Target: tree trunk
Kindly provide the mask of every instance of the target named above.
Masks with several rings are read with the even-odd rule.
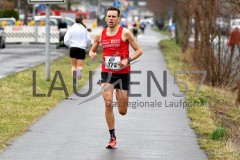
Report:
[[[24,24],[28,24],[28,19],[29,7],[29,3],[28,5],[27,1],[23,1],[24,3],[24,16],[25,14],[24,19]]]
[[[189,45],[190,30],[188,29],[190,29],[189,24],[190,26],[190,17],[188,17],[190,16],[186,17],[184,28],[183,39],[182,51],[184,52],[188,49]]]

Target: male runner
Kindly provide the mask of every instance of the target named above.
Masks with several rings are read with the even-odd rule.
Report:
[[[121,115],[125,115],[127,112],[129,83],[130,81],[130,62],[142,55],[142,51],[134,37],[131,31],[119,25],[120,21],[120,10],[114,7],[109,7],[106,11],[106,18],[107,28],[103,29],[101,33],[96,34],[92,47],[89,53],[90,59],[95,59],[97,49],[100,43],[102,44],[102,57],[103,61],[102,65],[101,80],[102,93],[105,103],[105,115],[110,135],[110,140],[106,148],[110,149],[115,147],[116,143],[115,129],[114,122],[115,122],[113,110],[113,94],[114,88],[116,91],[116,99],[118,103],[118,110]],[[129,43],[135,51],[130,57],[129,53]]]

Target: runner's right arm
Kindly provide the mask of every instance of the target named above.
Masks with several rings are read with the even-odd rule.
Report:
[[[97,55],[97,53],[96,52],[100,42],[101,33],[99,33],[95,35],[93,43],[91,48],[89,52],[89,55],[91,59],[95,59]]]

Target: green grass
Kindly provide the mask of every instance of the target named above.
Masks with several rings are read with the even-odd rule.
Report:
[[[154,31],[159,32],[162,34],[170,37],[171,35],[171,33],[167,30],[159,30],[157,26],[154,26],[153,29]]]
[[[45,114],[66,97],[64,90],[52,90],[52,93],[50,97],[45,96],[43,97],[37,97],[33,95],[33,71],[36,71],[36,94],[43,94],[47,95],[49,91],[52,81],[56,71],[60,72],[64,81],[64,84],[69,94],[73,94],[72,83],[72,78],[70,61],[69,57],[63,57],[58,59],[51,62],[51,80],[46,82],[45,77],[45,65],[41,65],[37,66],[7,77],[0,79],[0,141],[0,150],[2,150],[17,136],[18,136],[28,129],[28,127],[40,117]],[[78,89],[82,87],[88,79],[88,73],[90,70],[93,71],[100,65],[96,62],[89,66],[85,64],[83,72],[83,77],[79,82],[77,87]],[[58,76],[54,87],[64,87]],[[88,62],[90,59],[86,58],[85,62]]]
[[[176,44],[175,45],[175,40],[173,39],[169,40],[165,40],[161,41],[160,46],[162,49],[164,53],[164,57],[169,69],[172,74],[175,72],[173,71],[188,69],[186,68],[187,66],[182,63],[180,63],[180,61],[181,55],[176,55],[176,53],[180,53],[181,51],[180,46]]]
[[[224,128],[220,127],[219,127],[215,129],[214,129],[211,135],[211,139],[214,140],[219,140],[225,137],[226,131]]]
[[[188,116],[191,120],[190,126],[194,129],[197,134],[200,147],[205,150],[210,160],[235,160],[240,159],[240,152],[239,147],[233,137],[236,137],[240,130],[236,131],[239,126],[233,124],[240,124],[240,108],[233,107],[235,98],[234,94],[224,88],[214,88],[206,85],[202,85],[199,92],[197,96],[192,96],[196,88],[198,80],[196,79],[192,80],[191,75],[180,75],[177,80],[182,80],[186,82],[189,86],[189,91],[186,96],[185,100],[188,102],[195,102],[198,104],[203,104],[204,107],[195,106],[187,108],[187,112]],[[160,42],[160,47],[162,48],[167,65],[169,69],[172,74],[177,70],[195,70],[188,61],[190,52],[184,53],[181,52],[181,47],[176,44],[174,40],[165,40]],[[181,85],[179,85],[180,89],[181,90],[185,88]]]

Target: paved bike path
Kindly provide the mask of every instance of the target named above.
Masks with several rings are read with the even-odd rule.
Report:
[[[138,41],[144,53],[137,63],[132,65],[132,70],[136,72],[132,76],[131,94],[136,95],[129,98],[130,103],[127,115],[123,116],[119,115],[117,111],[117,107],[114,108],[116,122],[116,132],[118,144],[116,149],[112,150],[105,149],[105,146],[109,138],[106,122],[105,121],[103,100],[101,96],[96,96],[96,99],[83,103],[87,99],[91,98],[100,93],[101,89],[96,83],[100,77],[100,67],[96,70],[93,76],[93,89],[90,95],[86,97],[79,97],[74,94],[69,97],[72,98],[61,101],[57,106],[31,126],[28,131],[14,141],[5,152],[0,155],[0,160],[99,160],[203,160],[207,159],[205,153],[199,147],[195,133],[189,126],[189,119],[187,118],[186,111],[181,105],[183,98],[174,97],[172,93],[179,93],[179,88],[174,84],[173,77],[167,69],[162,53],[157,44],[160,39],[166,38],[147,27],[146,34],[138,36]],[[163,89],[164,71],[166,71],[167,83],[167,96],[162,95],[156,86],[157,82]],[[78,92],[85,93],[89,90],[88,83]],[[170,107],[175,101],[176,107]],[[152,79],[154,75],[155,81]]]

